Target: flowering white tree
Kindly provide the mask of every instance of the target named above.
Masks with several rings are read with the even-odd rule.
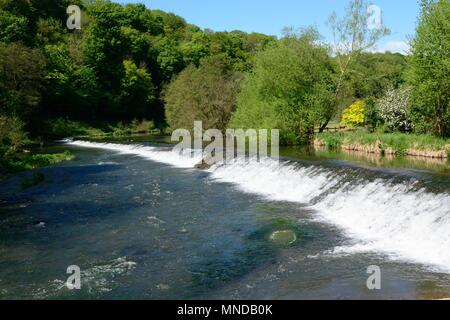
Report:
[[[410,99],[412,91],[411,88],[402,88],[396,89],[392,88],[388,89],[383,98],[378,101],[378,107],[381,117],[388,128],[394,131],[408,132],[412,130],[412,124],[410,120],[409,107]]]

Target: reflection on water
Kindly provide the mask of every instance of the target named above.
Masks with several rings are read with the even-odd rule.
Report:
[[[436,172],[442,174],[450,175],[450,161],[447,159],[408,156],[400,157],[392,155],[378,155],[359,151],[343,150],[337,152],[324,149],[299,147],[285,147],[279,152],[286,157],[296,158],[327,159],[349,161],[382,168],[421,170],[426,170]]]

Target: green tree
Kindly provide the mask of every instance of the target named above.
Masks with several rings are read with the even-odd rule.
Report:
[[[160,71],[162,81],[167,81],[184,69],[185,66],[182,53],[176,40],[172,38],[162,38],[157,45],[158,54],[157,61]]]
[[[175,80],[171,82],[166,91],[164,97],[166,108],[166,119],[172,129],[182,128],[189,129],[193,127],[194,121],[203,121],[203,129],[213,128],[221,130],[226,129],[232,113],[235,109],[237,91],[239,86],[240,75],[229,70],[224,62],[216,56],[216,57],[204,59],[198,68],[193,65],[191,65],[181,72]]]
[[[147,71],[144,67],[138,68],[132,60],[124,60],[123,63],[125,74],[122,80],[120,100],[120,110],[118,112],[122,119],[131,119],[134,117],[142,118],[151,113],[150,109],[154,98],[154,88],[150,74]]]
[[[79,65],[71,58],[68,46],[60,44],[61,45],[49,45],[45,46],[44,51],[47,58],[47,64],[48,76],[47,74],[48,86],[44,106],[49,115],[54,116],[64,116],[73,117],[79,119],[94,117],[97,115],[98,83],[94,70],[88,66],[84,65]]]
[[[200,30],[193,33],[190,40],[185,42],[181,45],[181,51],[183,55],[184,61],[186,65],[193,64],[196,66],[199,66],[200,60],[206,56],[210,55],[210,41],[209,37],[205,33]]]
[[[38,24],[40,20],[45,20],[52,19],[65,24],[67,17],[66,8],[70,5],[77,5],[84,9],[84,0],[0,0],[0,33],[2,32],[11,31],[10,36],[14,38],[13,42],[19,40],[30,46],[34,46],[37,39],[34,37],[38,29]],[[5,16],[4,12],[8,12]]]
[[[127,49],[123,47],[122,31],[122,27],[125,23],[127,18],[121,5],[107,1],[97,1],[88,6],[88,12],[92,20],[89,26],[85,31],[86,35],[84,47],[85,51],[86,63],[94,69],[99,79],[101,86],[111,94],[118,94],[123,73],[123,67],[122,62]]]
[[[450,24],[450,2],[447,0],[422,0],[421,5],[421,13],[416,32],[416,36],[412,42],[410,64],[410,68],[408,74],[409,82],[413,88],[413,96],[412,115],[416,130],[420,132],[431,132],[438,136],[448,136],[450,132]]]
[[[8,157],[16,152],[23,146],[27,139],[27,135],[24,131],[24,122],[15,116],[11,117],[0,115],[0,154],[1,158],[0,163],[1,168],[4,157]]]
[[[374,131],[377,127],[383,123],[383,120],[380,115],[380,112],[377,106],[377,102],[375,98],[370,96],[371,97],[366,98],[365,101],[366,108],[365,109],[364,116],[365,120],[364,121],[371,131]]]
[[[0,9],[0,41],[2,42],[9,43],[17,41],[25,41],[29,39],[28,30],[28,22],[27,18],[14,15],[4,10]]]
[[[62,23],[56,19],[52,18],[46,19],[39,19],[37,23],[37,28],[36,41],[40,46],[44,46],[48,44],[59,44],[65,42],[66,31],[63,27]]]
[[[334,38],[334,52],[336,56],[338,78],[337,76],[336,83],[335,95],[333,105],[336,111],[341,103],[346,100],[345,93],[346,81],[348,80],[349,72],[352,70],[355,59],[363,52],[371,48],[384,36],[390,33],[389,29],[382,24],[373,28],[368,28],[367,24],[371,14],[368,10],[368,4],[363,0],[350,0],[347,8],[345,17],[338,19],[337,14],[333,13],[329,18],[329,22]],[[335,113],[334,111],[321,125],[320,131],[324,130]]]
[[[0,114],[19,117],[24,120],[29,118],[30,115],[37,110],[42,94],[45,78],[45,60],[40,50],[27,48],[23,45],[14,43],[8,45],[0,43]]]
[[[407,64],[406,57],[398,53],[372,53],[364,52],[355,58],[352,68],[348,73],[348,79],[345,85],[347,88],[350,99],[364,99],[369,97],[380,98],[386,90],[393,87],[398,88],[404,81],[404,74]]]
[[[333,76],[333,68],[326,48],[318,44],[318,33],[314,30],[308,30],[298,35],[290,33],[272,47],[256,55],[252,72],[248,73],[242,85],[238,100],[238,106],[232,120],[232,127],[276,129],[277,128],[281,130],[280,134],[281,142],[287,144],[310,143],[314,133],[314,128],[330,116],[332,98],[334,89]]]

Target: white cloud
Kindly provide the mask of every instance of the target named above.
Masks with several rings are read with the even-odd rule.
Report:
[[[383,53],[389,51],[394,53],[409,54],[410,48],[410,44],[406,41],[389,41],[385,43],[370,51],[373,52],[379,52]]]

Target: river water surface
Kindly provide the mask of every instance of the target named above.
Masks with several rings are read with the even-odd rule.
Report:
[[[33,173],[27,172],[12,177],[0,184],[0,299],[348,299],[415,299],[450,297],[450,176],[447,162],[403,170],[404,164],[395,162],[387,168],[376,163],[309,153],[294,149],[285,149],[280,164],[271,160],[255,163],[215,166],[205,172],[193,168],[199,159],[172,153],[169,145],[153,142],[134,142],[108,143],[76,141],[51,147],[55,151],[68,149],[76,155],[76,160],[41,169],[47,180],[36,186],[22,191],[21,180]],[[82,290],[69,290],[65,285],[69,265],[81,267]],[[367,290],[367,268],[373,264],[381,268],[381,290]]]

